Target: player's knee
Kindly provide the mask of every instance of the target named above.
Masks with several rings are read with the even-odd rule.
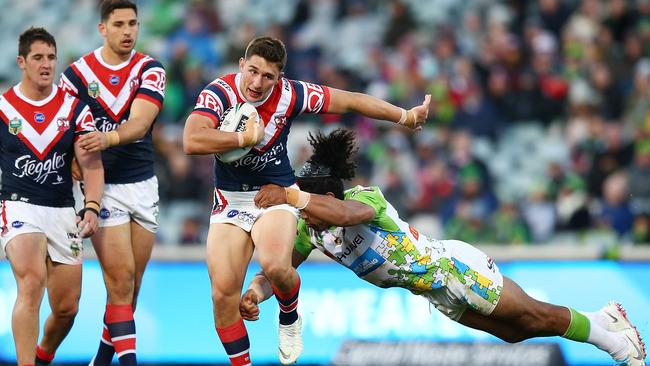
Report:
[[[46,277],[38,274],[30,272],[22,276],[18,279],[18,296],[29,298],[40,298],[46,284]]]
[[[106,279],[106,283],[107,289],[110,293],[123,294],[132,294],[134,290],[134,286],[135,276],[134,272],[128,271],[119,271],[113,273],[107,274]]]
[[[292,267],[288,265],[285,265],[277,262],[270,262],[262,264],[262,268],[264,272],[271,282],[274,283],[283,282],[290,274]]]
[[[239,296],[232,291],[225,291],[222,289],[217,288],[213,288],[212,293],[212,298],[213,304],[216,309],[222,309],[227,308],[233,306],[237,306],[239,301]]]
[[[52,307],[52,312],[56,317],[71,320],[75,318],[78,312],[78,301],[68,300],[70,301],[65,301],[61,302],[56,306]]]

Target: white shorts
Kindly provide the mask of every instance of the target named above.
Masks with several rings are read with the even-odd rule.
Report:
[[[134,183],[122,184],[106,184],[102,200],[102,207],[100,210],[99,227],[108,227],[120,225],[127,223],[133,220],[147,230],[156,233],[158,226],[159,200],[157,179],[155,176],[144,181]]]
[[[503,277],[494,261],[484,253],[471,245],[457,240],[440,240],[446,251],[446,255],[440,258],[440,266],[438,270],[444,279],[444,286],[421,294],[428,299],[438,310],[453,320],[458,321],[468,307],[483,315],[490,315],[499,301],[503,287]]]
[[[250,232],[253,225],[257,219],[265,213],[276,210],[285,210],[290,212],[298,219],[299,215],[297,209],[290,205],[286,204],[278,205],[263,209],[257,207],[254,202],[254,198],[258,191],[234,192],[214,189],[214,202],[210,220],[210,224],[219,223],[229,223],[237,226],[248,232]]]
[[[46,236],[48,254],[53,262],[77,265],[82,263],[83,255],[83,247],[81,239],[78,234],[79,230],[76,225],[76,213],[73,207],[53,207],[43,206],[17,201],[1,201],[1,215],[2,231],[0,235],[0,241],[6,254],[6,247],[11,240],[20,234],[33,233],[42,233]]]

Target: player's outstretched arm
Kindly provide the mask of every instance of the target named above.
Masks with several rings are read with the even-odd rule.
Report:
[[[91,236],[97,231],[98,225],[98,216],[100,208],[100,204],[104,189],[104,171],[100,153],[88,151],[80,146],[80,141],[76,141],[74,145],[75,156],[84,179],[84,197],[85,195],[84,209],[80,210],[81,215],[77,224],[80,229],[80,235],[84,238]]]
[[[370,118],[389,121],[397,123],[413,129],[419,130],[426,121],[428,115],[430,100],[430,95],[426,94],[422,104],[407,110],[372,96],[366,94],[330,88],[330,102],[326,112],[331,113],[340,113],[353,112],[362,114]]]
[[[331,195],[326,195],[312,194],[293,188],[285,188],[275,185],[269,184],[262,187],[253,200],[258,207],[264,208],[275,205],[287,203],[301,210],[311,216],[327,224],[337,226],[351,226],[372,221],[376,215],[375,209],[370,206],[355,200],[341,200]]]
[[[245,131],[239,132],[228,132],[215,129],[213,121],[209,118],[198,114],[190,114],[186,121],[183,136],[183,144],[184,152],[189,155],[202,154],[210,154],[227,151],[237,148],[256,144],[263,138],[264,134],[263,124],[255,122],[256,118],[250,118]]]
[[[128,144],[143,138],[151,127],[160,110],[159,106],[147,100],[140,98],[136,98],[132,103],[128,120],[123,123],[114,131],[106,132],[94,131],[80,137],[79,142],[81,147],[89,151],[93,152],[105,150],[111,146]]]
[[[263,272],[259,271],[253,278],[249,284],[247,291],[245,292],[240,301],[240,313],[243,319],[251,321],[259,320],[259,304],[272,296],[273,292],[270,282]],[[296,268],[307,259],[301,254],[301,253],[294,249],[292,255],[292,266]]]

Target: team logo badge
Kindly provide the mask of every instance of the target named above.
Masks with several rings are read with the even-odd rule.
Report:
[[[281,129],[285,127],[287,124],[287,119],[285,115],[281,115],[279,116],[275,116],[274,119],[276,126],[277,129]]]
[[[99,84],[95,81],[93,81],[88,84],[88,95],[93,98],[97,98],[100,94]]]
[[[130,91],[136,90],[139,87],[140,83],[139,79],[135,78],[131,78],[129,83],[130,87]]]
[[[11,134],[15,135],[19,134],[22,130],[22,120],[16,117],[11,120],[8,125],[8,130]]]
[[[109,82],[112,85],[118,85],[120,81],[120,78],[116,75],[110,75]]]
[[[35,112],[34,115],[34,121],[37,123],[41,123],[45,121],[45,115],[41,112]]]
[[[70,128],[70,124],[67,118],[63,117],[61,117],[56,120],[58,131],[62,132],[67,130]]]

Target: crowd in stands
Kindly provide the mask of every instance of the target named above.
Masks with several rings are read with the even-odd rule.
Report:
[[[432,95],[430,118],[423,131],[416,133],[390,123],[377,124],[357,115],[307,116],[293,122],[289,150],[294,168],[300,167],[310,153],[305,136],[310,131],[346,127],[356,129],[359,144],[358,175],[350,184],[377,185],[412,225],[436,238],[454,238],[474,243],[517,244],[531,245],[560,242],[605,245],[636,245],[650,242],[650,0],[537,0],[533,1],[381,0],[138,0],[142,25],[138,49],[159,58],[166,67],[168,80],[164,110],[154,128],[161,199],[161,243],[203,243],[212,201],[212,157],[185,156],[181,144],[183,124],[202,88],[220,74],[237,71],[237,62],[250,38],[263,34],[283,38],[289,51],[286,77],[368,93],[405,107],[417,106],[427,92]],[[59,57],[65,62],[100,44],[99,35],[90,35],[96,21],[78,11],[76,23],[88,28],[68,36],[75,24],[48,19],[59,42]],[[54,8],[85,9],[96,2],[88,0],[33,1],[7,3],[8,8],[28,7],[22,3],[41,3]],[[15,66],[0,66],[0,83],[17,80]]]

